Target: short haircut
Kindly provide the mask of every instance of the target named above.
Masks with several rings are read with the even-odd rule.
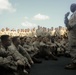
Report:
[[[2,35],[1,37],[1,41],[6,41],[9,37],[9,35]]]
[[[24,39],[24,37],[20,37],[20,40]]]
[[[12,42],[16,41],[18,37],[19,38],[20,37],[16,36],[12,38]]]

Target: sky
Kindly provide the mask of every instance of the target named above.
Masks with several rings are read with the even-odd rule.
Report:
[[[61,26],[65,27],[64,20],[64,15],[69,11],[71,16],[72,13],[70,11],[70,6],[72,3],[76,3],[76,0],[0,0],[0,30],[1,28],[5,28],[7,27],[11,29],[13,28],[16,29],[20,28],[20,29],[24,28],[22,29],[37,27],[39,25],[43,27],[47,27],[48,28]]]

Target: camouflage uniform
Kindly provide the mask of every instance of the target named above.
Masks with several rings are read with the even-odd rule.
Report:
[[[2,46],[1,45],[0,52],[0,56],[1,60],[0,58],[1,62],[0,60],[0,65],[8,69],[9,68],[14,69],[12,70],[17,70],[17,65],[15,61],[14,61],[12,56],[8,50],[7,48],[7,50]]]
[[[66,26],[68,30],[68,39],[70,47],[70,53],[73,58],[73,62],[76,63],[76,8],[75,10],[76,6],[76,3],[74,8],[73,9],[71,5],[71,9],[72,13],[73,12],[73,13],[70,18],[68,21],[68,19],[69,11],[65,16],[65,21],[64,21]],[[73,10],[73,11],[72,11],[72,10]]]

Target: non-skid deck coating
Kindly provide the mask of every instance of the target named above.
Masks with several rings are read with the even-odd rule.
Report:
[[[62,57],[58,57],[58,61],[50,60],[41,60],[44,61],[40,64],[37,64],[33,65],[33,67],[31,69],[30,75],[76,75],[76,70],[65,70],[64,68],[66,64],[70,63],[71,59],[70,58]]]

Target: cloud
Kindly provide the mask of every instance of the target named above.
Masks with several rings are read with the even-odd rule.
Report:
[[[26,19],[30,19],[28,17],[24,17]]]
[[[15,12],[16,10],[9,1],[10,0],[0,0],[0,13],[2,13],[4,11]]]
[[[32,18],[35,20],[46,20],[50,18],[50,17],[45,15],[39,14],[36,15]]]
[[[37,27],[37,25],[28,21],[26,21],[20,24],[26,28],[30,28]]]

